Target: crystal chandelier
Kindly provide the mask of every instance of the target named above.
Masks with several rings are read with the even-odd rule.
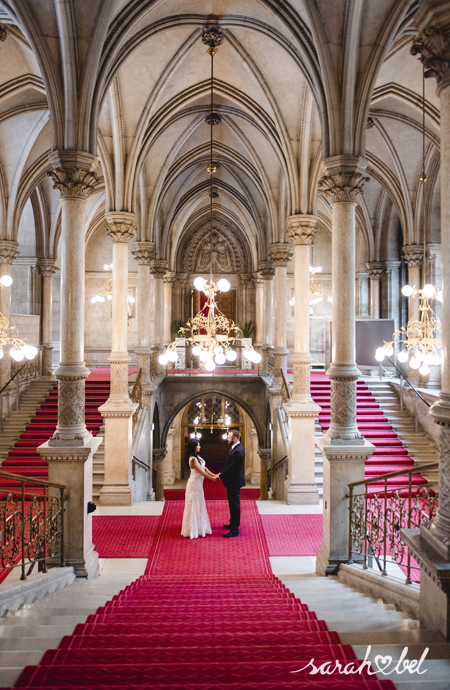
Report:
[[[229,281],[223,278],[216,283],[212,279],[212,256],[213,220],[213,198],[218,195],[213,189],[213,176],[217,169],[217,165],[213,160],[213,127],[221,122],[221,117],[219,113],[214,113],[213,100],[213,58],[223,40],[222,34],[217,28],[211,27],[203,31],[202,41],[209,46],[207,51],[211,57],[211,92],[210,111],[205,120],[210,126],[210,160],[207,171],[210,176],[211,187],[210,192],[210,229],[211,249],[210,282],[201,277],[194,278],[194,287],[206,296],[206,302],[200,311],[192,318],[188,320],[185,327],[180,328],[179,332],[187,345],[192,346],[192,354],[200,359],[207,371],[213,372],[217,365],[223,365],[227,362],[235,362],[237,358],[236,345],[241,342],[243,349],[243,356],[257,364],[263,359],[257,351],[243,339],[242,331],[218,309],[216,301],[217,293],[228,292],[231,288]],[[164,366],[169,362],[173,363],[177,361],[178,355],[176,351],[177,341],[173,341],[158,358],[159,363]]]
[[[0,312],[0,360],[4,355],[4,350],[6,346],[10,346],[9,354],[15,361],[20,362],[25,359],[30,360],[34,359],[38,353],[38,349],[34,346],[28,345],[18,337],[15,327],[10,327],[8,318]],[[0,288],[6,287],[10,287],[13,281],[10,275],[5,275],[0,278]]]
[[[322,288],[317,282],[315,276],[316,273],[320,273],[323,269],[322,266],[312,267],[314,266],[309,266],[310,278],[310,286],[309,303],[311,308],[310,310],[311,314],[314,306],[323,300],[325,293]],[[295,296],[288,302],[291,306],[295,304]],[[327,295],[327,301],[332,302],[332,297]]]
[[[105,299],[112,302],[112,292],[113,288],[112,283],[113,283],[112,278],[109,278],[103,285],[100,291],[91,299],[91,303],[95,304],[97,302],[101,303],[105,302]],[[131,304],[135,303],[135,299],[129,290],[127,295],[128,311],[128,318],[132,317],[132,309]],[[113,267],[113,263],[109,264],[105,264],[103,267],[105,271],[112,271]]]

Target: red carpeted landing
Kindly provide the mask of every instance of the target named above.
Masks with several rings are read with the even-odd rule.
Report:
[[[268,547],[269,556],[315,556],[321,544],[323,531],[323,514],[281,515],[260,515]]]
[[[227,491],[221,482],[215,482],[205,479],[204,484],[204,494],[206,500],[227,500]],[[164,489],[164,496],[166,500],[177,501],[185,501],[185,489]],[[240,494],[241,500],[258,500],[260,495],[260,489],[250,489],[242,488]]]
[[[147,558],[149,554],[160,520],[159,516],[99,516],[93,515],[93,542],[95,549],[101,558]]]
[[[227,503],[219,501],[207,503],[213,529],[212,535],[194,540],[181,538],[180,533],[183,504],[176,502],[167,502],[160,520],[146,573],[88,618],[85,624],[77,625],[73,635],[64,637],[58,649],[46,652],[40,665],[25,668],[15,687],[53,690],[64,688],[144,689],[185,690],[387,690],[395,690],[390,680],[378,681],[365,670],[359,675],[310,676],[307,666],[313,657],[317,663],[340,661],[341,665],[352,663],[359,667],[351,646],[341,644],[338,635],[289,592],[270,571],[267,548],[260,519],[254,503],[247,502],[243,505],[241,535],[235,539],[223,540],[221,525],[227,517]]]
[[[87,379],[88,382],[97,381],[110,381],[110,374],[111,372],[110,367],[100,367],[92,369],[91,368],[91,372]],[[130,376],[138,372],[136,367],[129,367],[128,376]]]

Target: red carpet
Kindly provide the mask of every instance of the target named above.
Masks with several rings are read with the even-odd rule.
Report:
[[[110,367],[100,367],[92,369],[91,368],[91,372],[87,379],[88,382],[97,381],[110,381]],[[128,376],[137,373],[137,367],[129,367]]]
[[[227,493],[225,488],[221,482],[215,482],[205,479],[204,484],[204,494],[206,500],[227,500]],[[175,501],[185,501],[185,489],[164,489],[164,496],[166,500]],[[240,495],[242,500],[258,500],[260,495],[260,489],[250,489],[242,488]]]
[[[40,665],[26,667],[15,687],[56,689],[77,687],[81,690],[97,688],[121,688],[179,690],[344,690],[395,690],[392,682],[375,680],[364,670],[358,677],[336,674],[331,677],[311,677],[307,669],[294,674],[313,658],[322,663],[335,660],[357,663],[351,646],[341,644],[337,634],[328,630],[326,624],[290,593],[270,571],[267,548],[260,519],[254,503],[246,502],[242,508],[242,531],[238,539],[223,540],[221,524],[227,517],[227,503],[219,501],[207,502],[214,534],[194,541],[180,537],[182,508],[181,502],[166,502],[158,527],[146,573],[88,618],[85,624],[77,625],[73,635],[64,637],[58,649],[46,652]]]
[[[315,556],[321,544],[323,527],[323,516],[319,514],[304,514],[300,515],[260,515],[268,547],[269,556]]]
[[[95,549],[101,558],[147,558],[149,554],[160,520],[159,516],[99,516],[93,515],[93,541]]]

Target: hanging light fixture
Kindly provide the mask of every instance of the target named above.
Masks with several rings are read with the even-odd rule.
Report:
[[[440,336],[441,328],[441,323],[431,306],[431,301],[436,299],[442,302],[442,291],[430,283],[426,283],[427,275],[426,231],[425,216],[425,190],[423,186],[422,195],[423,258],[423,278],[424,286],[421,290],[408,284],[402,287],[402,294],[406,297],[418,297],[420,319],[410,319],[407,324],[393,334],[393,339],[376,350],[375,357],[377,361],[382,362],[386,356],[394,355],[394,345],[398,344],[404,347],[397,356],[398,361],[405,363],[409,360],[409,366],[414,370],[419,369],[420,375],[427,376],[430,372],[430,366],[439,366],[441,362],[441,354],[442,340]],[[418,182],[424,185],[428,178],[425,167],[425,76],[423,67],[422,102],[422,164]]]
[[[322,301],[326,294],[322,287],[316,282],[315,274],[323,271],[322,266],[309,266],[310,278],[310,291],[309,298],[310,310],[312,313],[312,308],[317,304]],[[291,306],[295,304],[295,296],[293,296],[289,302]],[[331,302],[332,298],[327,295],[327,301]]]
[[[91,299],[91,303],[104,303],[105,300],[112,301],[113,282],[111,277],[104,283],[100,291]],[[128,320],[132,315],[132,309],[131,305],[136,301],[130,290],[128,290],[127,298],[128,308]],[[113,263],[109,264],[105,264],[103,267],[105,271],[112,271],[113,267]]]
[[[218,309],[216,300],[218,293],[224,293],[229,291],[231,286],[228,280],[222,277],[216,284],[212,279],[213,205],[213,199],[218,196],[217,192],[213,187],[213,176],[216,172],[218,165],[213,159],[213,127],[221,122],[221,114],[214,112],[213,97],[213,64],[214,56],[223,41],[222,32],[216,27],[209,27],[203,31],[202,40],[208,47],[207,51],[211,57],[211,88],[210,111],[206,118],[206,122],[210,127],[210,160],[207,171],[210,176],[210,233],[211,251],[210,278],[209,283],[201,276],[194,279],[194,287],[206,296],[206,301],[202,309],[193,317],[187,321],[186,326],[179,329],[179,333],[188,345],[192,346],[192,354],[200,359],[207,371],[213,372],[217,365],[223,365],[227,362],[234,362],[237,358],[236,345],[241,342],[244,348],[243,356],[255,363],[259,363],[262,359],[260,354],[249,344],[243,338],[242,331]],[[176,347],[180,340],[172,342],[158,358],[159,363],[165,366],[168,362],[175,363],[178,357]]]
[[[17,334],[16,328],[9,325],[9,320],[0,312],[0,360],[4,355],[4,351],[5,347],[10,346],[9,354],[15,361],[20,362],[25,359],[30,360],[34,359],[38,353],[38,349],[34,346],[29,345],[19,338]],[[0,278],[0,290],[4,287],[10,287],[13,281],[10,275],[5,275]]]

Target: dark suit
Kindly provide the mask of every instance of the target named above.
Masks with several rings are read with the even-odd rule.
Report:
[[[230,450],[222,472],[218,475],[227,490],[230,513],[230,531],[235,534],[239,534],[240,518],[240,490],[245,484],[244,468],[245,460],[245,450],[240,441],[235,447]]]

